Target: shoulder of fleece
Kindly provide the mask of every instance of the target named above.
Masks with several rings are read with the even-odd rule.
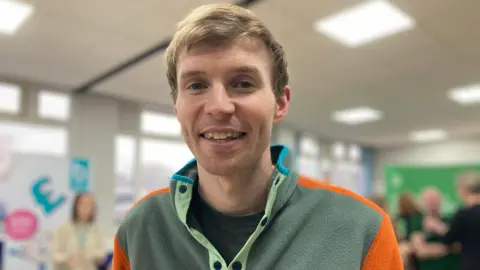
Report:
[[[299,175],[298,180],[298,184],[299,186],[311,189],[315,189],[324,191],[335,194],[340,195],[346,199],[352,199],[358,202],[358,204],[366,206],[375,212],[384,216],[388,215],[383,210],[374,203],[366,198],[352,191],[332,184],[327,180],[324,179],[320,180],[316,180],[316,179],[301,175]]]
[[[118,232],[129,230],[130,227],[135,227],[143,222],[147,221],[151,213],[157,212],[166,207],[171,207],[169,188],[162,189],[156,190],[146,195],[136,202],[130,210],[126,214],[118,230]]]

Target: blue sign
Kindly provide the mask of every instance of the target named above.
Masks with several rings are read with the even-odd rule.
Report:
[[[53,191],[49,188],[50,180],[48,177],[39,177],[33,184],[31,188],[31,193],[36,203],[41,207],[43,211],[46,215],[50,215],[52,213],[62,205],[66,200],[66,196],[62,194],[55,196]]]
[[[88,159],[82,158],[72,158],[70,165],[70,189],[74,192],[86,192],[90,189],[89,185],[90,179],[90,164]]]

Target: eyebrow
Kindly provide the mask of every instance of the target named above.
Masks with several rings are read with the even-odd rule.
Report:
[[[228,72],[233,73],[245,73],[256,74],[260,74],[258,68],[251,66],[240,66],[242,67],[237,67],[230,70],[228,70]],[[201,76],[206,74],[206,72],[199,70],[188,70],[184,72],[181,72],[180,77],[181,79],[185,80],[192,77]]]
[[[260,73],[258,69],[258,68],[251,66],[243,66],[241,67],[235,68],[231,70],[231,72],[238,73],[245,73],[258,74]]]
[[[186,79],[193,77],[200,76],[200,75],[204,75],[207,73],[202,71],[196,70],[189,70],[191,71],[181,72],[180,74],[180,78],[185,80]]]

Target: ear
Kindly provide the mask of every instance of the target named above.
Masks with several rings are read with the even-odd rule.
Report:
[[[175,116],[178,122],[180,123],[180,121],[178,117],[178,108],[176,102],[173,106]]]
[[[284,119],[288,111],[289,104],[290,98],[290,89],[288,85],[287,84],[284,88],[284,94],[276,99],[276,108],[274,118],[274,123],[277,123]]]

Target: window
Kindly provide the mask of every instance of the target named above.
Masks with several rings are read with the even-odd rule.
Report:
[[[299,173],[313,178],[319,180],[324,177],[323,176],[322,171],[319,163],[320,163],[318,159],[316,158],[301,156],[299,156],[297,161]]]
[[[21,101],[20,103],[21,92],[20,87],[14,84],[0,83],[0,113],[19,114],[21,105],[20,107]]]
[[[365,195],[365,189],[366,185],[365,180],[363,166],[359,164],[353,162],[345,161],[338,161],[332,166],[331,175],[332,182],[336,185],[352,191],[356,193],[361,195]]]
[[[68,94],[51,92],[47,91],[41,91],[38,96],[38,114],[41,118],[62,121],[67,121],[70,116],[70,97]]]
[[[135,138],[133,136],[117,135],[115,142],[115,215],[115,223],[118,224],[122,221],[124,216],[136,200],[136,184],[135,177],[137,153],[137,147]]]
[[[141,171],[141,195],[157,189],[165,187],[169,185],[169,181],[171,176],[193,158],[193,155],[185,143],[166,140],[148,140],[146,139],[141,142],[141,157],[140,161]]]
[[[23,124],[4,121],[0,121],[0,181],[7,179],[10,173],[12,164],[12,154],[14,153],[29,154],[47,156],[52,156],[65,157],[67,154],[67,144],[68,134],[65,129],[60,128]]]
[[[9,145],[9,149],[13,152],[29,154],[34,154],[54,156],[67,156],[68,140],[68,132],[63,128],[17,123],[14,122],[0,121],[0,138]]]
[[[319,146],[317,141],[310,137],[308,137],[304,136],[306,137],[301,137],[300,142],[300,155],[305,156],[314,157],[318,157],[320,152]]]
[[[350,161],[357,162],[361,160],[362,151],[360,147],[358,145],[354,144],[352,144],[351,146],[350,144],[348,156]]]
[[[141,114],[141,130],[146,133],[151,134],[169,136],[181,136],[181,127],[175,116],[167,114],[145,111]]]
[[[366,185],[363,164],[362,166],[361,159],[362,152],[361,147],[355,144],[347,145],[341,142],[337,142],[332,145],[332,151],[333,161],[330,172],[331,180],[335,185],[348,189],[361,195],[365,195],[365,189]]]
[[[323,179],[329,182],[331,182],[332,174],[331,176],[332,167],[332,163],[330,159],[325,158],[320,160],[320,173],[321,179]]]
[[[298,158],[297,162],[298,166],[298,169],[300,173],[311,177],[320,180],[323,176],[322,170],[320,162],[320,148],[318,142],[314,139],[310,137],[306,136],[302,136],[300,139],[300,149]]]
[[[134,175],[136,155],[136,143],[135,138],[131,136],[120,135],[116,137],[115,148],[115,171],[118,178],[116,183],[134,183]]]
[[[343,143],[337,142],[332,145],[332,154],[334,159],[341,160],[345,158],[346,151],[345,146]]]

